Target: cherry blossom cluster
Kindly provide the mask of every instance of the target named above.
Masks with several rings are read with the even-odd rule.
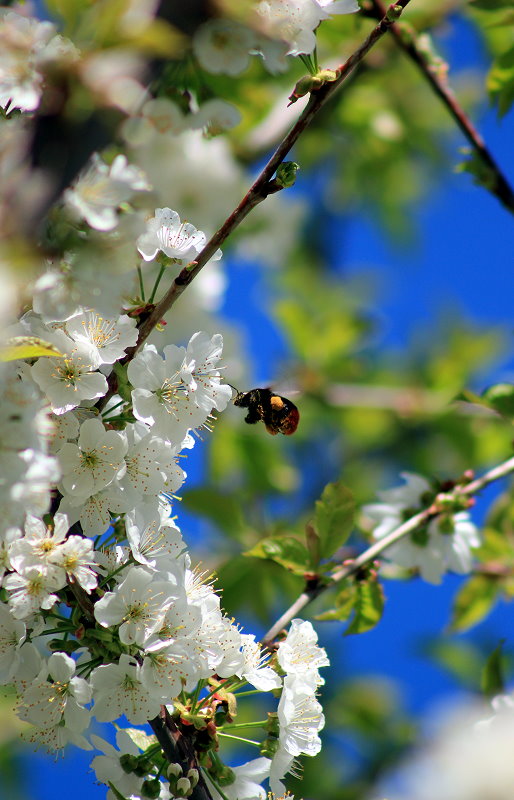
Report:
[[[182,450],[195,446],[194,432],[204,427],[229,404],[233,390],[221,379],[222,336],[196,332],[186,346],[145,344],[134,354],[139,333],[134,315],[106,316],[91,308],[41,300],[41,285],[35,285],[34,305],[9,332],[12,340],[35,342],[47,348],[46,354],[30,361],[2,365],[2,431],[0,457],[3,466],[1,538],[0,681],[17,687],[19,717],[31,725],[30,739],[54,751],[71,744],[103,752],[92,761],[97,778],[127,797],[188,797],[199,780],[205,781],[213,798],[265,798],[264,780],[277,795],[284,792],[283,777],[295,769],[298,756],[317,754],[324,720],[317,693],[322,682],[318,669],[329,662],[310,623],[294,619],[289,633],[273,655],[264,653],[252,634],[246,634],[224,614],[209,577],[192,568],[190,556],[172,512],[173,497],[187,476],[177,462]],[[223,764],[217,752],[222,734],[236,728],[238,692],[246,686],[279,698],[278,707],[262,718],[261,756],[232,769]],[[123,717],[134,727],[159,717],[164,707],[175,730],[194,730],[199,769],[185,774],[179,762],[167,766],[156,738],[132,727],[117,735],[118,749],[90,733],[91,721],[114,722]],[[160,253],[172,263],[189,261],[204,244],[205,236],[190,225],[184,226],[172,209],[158,209],[134,247],[151,259]],[[114,368],[117,376],[118,394],[108,391]],[[130,349],[132,358],[122,365]]]
[[[472,549],[480,546],[481,542],[480,532],[472,521],[467,511],[450,508],[440,513],[425,526],[404,537],[386,549],[385,556],[390,562],[404,568],[418,570],[422,578],[431,584],[439,584],[448,569],[460,574],[470,573],[472,566]],[[405,471],[402,475],[406,484],[379,493],[380,503],[368,504],[362,509],[365,516],[373,523],[373,537],[380,541],[410,517],[423,509],[428,508],[437,497],[438,493],[424,477]]]

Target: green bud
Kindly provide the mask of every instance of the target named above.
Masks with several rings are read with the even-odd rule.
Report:
[[[290,104],[295,103],[299,98],[304,96],[308,94],[312,91],[314,85],[313,78],[310,74],[299,79],[296,84],[291,95],[289,97]]]
[[[296,178],[296,174],[300,167],[296,162],[288,161],[279,165],[276,172],[276,177],[275,179],[278,184],[284,188],[287,188],[294,185]]]
[[[426,527],[421,527],[411,533],[410,536],[411,541],[418,546],[422,547],[426,547],[429,540],[429,536],[428,531]]]
[[[216,779],[217,783],[221,786],[228,786],[235,782],[236,777],[235,774],[231,768],[225,765],[223,765],[220,769],[216,771]]]
[[[386,12],[386,18],[390,21],[395,21],[399,19],[403,11],[403,7],[400,5],[390,5]]]
[[[128,774],[134,772],[138,765],[139,761],[138,757],[133,755],[127,754],[123,754],[119,759],[120,764],[124,772]]]
[[[161,789],[161,783],[159,779],[155,778],[153,779],[149,779],[144,781],[141,787],[141,794],[145,797],[150,798],[153,800],[159,797]]]

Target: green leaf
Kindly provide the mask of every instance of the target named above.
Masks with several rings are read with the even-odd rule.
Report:
[[[383,588],[374,577],[366,580],[359,580],[356,585],[357,589],[356,597],[354,607],[354,616],[349,626],[345,631],[345,635],[363,633],[370,630],[375,627],[380,620],[383,612],[384,602]]]
[[[335,608],[327,611],[315,616],[315,619],[324,621],[341,620],[346,620],[351,614],[355,606],[358,589],[357,585],[354,580],[344,583],[342,588],[337,594],[335,602]]]
[[[454,632],[463,632],[474,626],[487,616],[497,600],[498,590],[498,584],[495,579],[485,575],[475,575],[464,584],[455,597],[450,624],[450,630]]]
[[[483,396],[491,406],[499,413],[507,417],[514,417],[514,385],[505,383],[493,385],[484,391]]]
[[[501,640],[498,645],[488,658],[482,672],[481,679],[481,688],[484,694],[491,697],[503,692],[505,688],[505,683],[503,675],[502,648],[505,640]]]
[[[327,484],[323,492],[320,500],[316,501],[315,508],[314,528],[320,538],[320,558],[331,558],[336,552],[346,541],[351,533],[354,521],[355,507],[354,497],[350,490],[339,482]]]
[[[21,359],[29,359],[43,357],[63,357],[63,354],[51,343],[38,337],[30,336],[19,336],[8,339],[4,345],[0,347],[0,361],[6,362]]]
[[[303,575],[308,571],[310,560],[309,554],[307,548],[296,538],[289,536],[274,536],[263,539],[250,550],[245,552],[243,555],[272,560],[297,575]]]

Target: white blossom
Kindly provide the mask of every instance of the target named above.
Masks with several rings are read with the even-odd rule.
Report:
[[[267,794],[264,788],[260,784],[269,776],[271,760],[262,756],[232,768],[234,779],[233,783],[223,786],[223,793],[230,800],[266,800]],[[214,800],[222,800],[221,796],[214,786],[209,783],[209,790]]]
[[[93,690],[94,703],[93,713],[98,721],[103,722],[113,721],[124,714],[132,724],[142,724],[158,715],[160,705],[159,701],[152,698],[142,679],[141,668],[133,657],[122,653],[118,664],[102,665],[93,670],[90,680]]]
[[[318,637],[311,623],[300,619],[293,619],[286,639],[279,644],[277,655],[278,662],[284,671],[290,675],[294,675],[300,680],[305,677],[308,681],[314,679],[316,685],[324,683],[318,672],[319,667],[328,666],[330,663],[325,650],[317,645]]]
[[[93,154],[89,168],[79,175],[72,187],[64,192],[64,201],[77,216],[84,219],[93,228],[100,231],[112,231],[118,223],[117,210],[121,203],[129,199],[134,191],[148,190],[150,187],[142,170],[135,166],[128,164],[127,159],[124,155],[117,155],[110,166],[105,163],[98,154]]]
[[[3,586],[10,593],[8,599],[9,607],[14,618],[22,619],[42,609],[50,609],[58,599],[55,593],[65,585],[65,577],[62,569],[51,565],[43,565],[39,566],[27,566],[22,575],[14,573],[7,576],[4,580]]]
[[[98,362],[91,347],[83,344],[77,344],[61,330],[57,330],[48,335],[48,340],[58,348],[63,357],[50,357],[40,358],[31,369],[31,376],[36,382],[49,399],[54,413],[62,414],[78,406],[82,400],[99,398],[107,392],[107,382],[105,377],[96,370]]]
[[[255,641],[255,635],[251,634],[241,634],[242,649],[242,653],[244,661],[242,669],[236,674],[261,691],[270,691],[282,687],[282,680],[278,674],[270,667],[266,665],[269,656],[264,655],[258,642]]]
[[[136,324],[136,320],[125,315],[121,315],[117,318],[106,318],[92,310],[87,310],[71,318],[66,324],[66,330],[71,339],[78,343],[83,343],[93,349],[98,364],[112,364],[123,357],[127,348],[132,347],[136,344],[138,334]]]
[[[214,74],[226,74],[234,76],[239,74],[245,70],[249,62],[249,52],[252,48],[254,43],[254,34],[250,29],[233,20],[219,18],[212,19],[200,26],[195,33],[193,40],[193,51],[200,64],[205,70]]]
[[[155,216],[147,221],[147,230],[137,239],[137,247],[146,262],[153,260],[160,251],[182,266],[194,261],[205,245],[207,240],[204,232],[197,230],[195,226],[188,222],[181,222],[179,214],[170,208],[156,208]],[[219,260],[222,250],[218,250],[211,260]]]
[[[328,19],[331,13],[338,14],[346,14],[358,11],[359,7],[355,0],[308,0],[260,0],[257,9],[262,21],[266,34],[274,38],[289,43],[289,55],[297,55],[301,53],[309,54],[314,50],[316,43],[315,31],[321,21]]]
[[[14,619],[8,608],[4,603],[0,603],[0,684],[4,684],[9,683],[19,666],[20,662],[20,649],[26,638],[26,625],[20,620]]]
[[[111,430],[106,430],[100,419],[94,418],[83,422],[81,426],[77,444],[66,442],[59,452],[58,456],[62,471],[62,486],[65,493],[79,496],[85,499],[90,496],[97,493],[112,482],[124,465],[124,457],[127,447],[126,441],[118,432]]]
[[[90,738],[95,748],[104,754],[96,756],[91,763],[91,767],[95,772],[97,780],[106,784],[110,783],[125,797],[139,796],[144,777],[137,776],[133,773],[126,773],[121,766],[120,757],[126,754],[136,756],[140,755],[140,750],[124,730],[117,730],[116,735],[116,742],[118,750],[100,737],[93,733]],[[107,794],[107,800],[118,800],[116,796],[109,787]]]
[[[109,627],[121,624],[118,633],[121,642],[125,644],[135,643],[142,646],[162,623],[166,610],[177,596],[176,588],[163,581],[156,581],[153,573],[141,567],[130,567],[123,582],[112,592],[107,592],[94,606],[95,617],[102,626]]]
[[[440,515],[431,521],[425,529],[404,537],[385,551],[385,556],[391,561],[405,568],[418,568],[422,578],[431,584],[439,584],[445,571],[451,570],[459,574],[467,574],[472,568],[472,554],[471,549],[480,545],[480,535],[475,525],[471,522],[468,512],[463,511],[449,515]],[[423,508],[423,496],[434,498],[434,492],[428,481],[420,476],[406,472],[401,474],[405,481],[405,485],[378,493],[382,503],[365,505],[362,512],[377,524],[372,533],[375,539],[379,540],[386,536],[409,517]]]

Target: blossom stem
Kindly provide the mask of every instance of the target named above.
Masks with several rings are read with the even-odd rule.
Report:
[[[265,727],[267,724],[267,720],[256,721],[239,723],[231,723],[221,726],[217,729],[218,731],[233,730],[242,728],[257,727]]]
[[[139,282],[141,296],[141,300],[145,302],[146,302],[144,286],[142,271],[140,266],[138,264],[137,270]]]
[[[256,746],[260,748],[262,743],[247,739],[239,736],[229,734],[223,732],[218,729],[217,734],[222,737],[233,739],[239,741]]]
[[[285,611],[264,636],[262,641],[263,645],[269,645],[283,628],[287,626],[302,610],[327,589],[359,571],[362,567],[372,561],[389,547],[442,512],[432,505],[411,517],[380,540],[369,547],[356,558],[332,574],[328,582],[320,583],[302,593],[289,608]],[[514,456],[501,464],[491,469],[480,477],[466,484],[460,484],[445,495],[449,500],[472,496],[491,483],[504,477],[514,472]]]
[[[148,301],[149,303],[153,303],[155,296],[156,293],[161,280],[166,268],[163,264],[162,266],[161,264],[159,272],[157,277],[150,297]]]
[[[199,695],[201,691],[205,686],[205,680],[200,680],[190,698],[191,702],[191,713],[195,713],[197,707]]]

